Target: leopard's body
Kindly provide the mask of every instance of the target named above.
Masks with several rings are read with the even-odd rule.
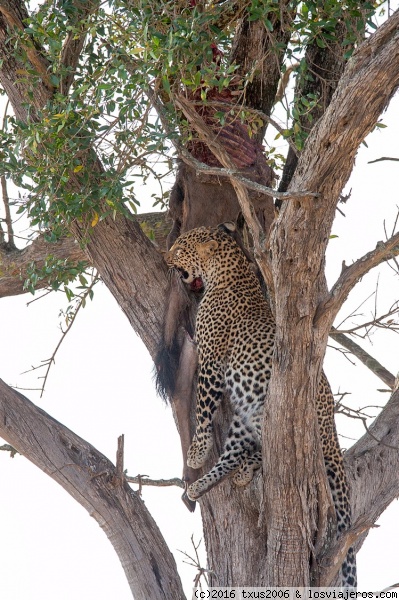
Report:
[[[188,453],[187,464],[194,469],[202,467],[208,458],[213,442],[212,424],[214,415],[224,395],[230,400],[234,413],[221,456],[215,466],[205,475],[189,486],[187,493],[190,499],[196,500],[231,473],[236,485],[245,485],[251,481],[254,471],[261,466],[261,423],[264,403],[271,372],[275,332],[274,318],[257,278],[244,254],[229,233],[229,227],[196,228],[180,236],[166,255],[166,263],[178,270],[183,281],[197,289],[200,281],[204,287],[204,293],[199,306],[196,324],[196,337],[199,359],[196,418],[196,431]],[[334,401],[328,382],[323,374],[317,402],[317,412],[325,465],[336,511],[338,534],[348,528],[351,522],[348,486],[334,422]],[[351,548],[342,567],[342,584],[353,588],[356,584],[356,571],[354,554]]]

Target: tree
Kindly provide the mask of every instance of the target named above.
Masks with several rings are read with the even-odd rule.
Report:
[[[214,224],[243,214],[245,234],[272,298],[277,325],[276,348],[263,434],[264,472],[242,493],[226,481],[203,498],[201,508],[210,570],[218,573],[218,585],[329,585],[335,581],[341,559],[350,545],[361,546],[371,525],[398,493],[397,460],[397,391],[394,377],[377,365],[376,370],[394,393],[366,435],[345,455],[352,491],[353,527],[335,542],[331,500],[321,459],[314,405],[328,335],[347,345],[351,341],[331,331],[334,319],[355,283],[372,268],[399,254],[399,234],[395,233],[342,272],[330,290],[324,275],[324,259],[338,202],[353,167],[357,149],[389,103],[399,83],[398,11],[391,13],[377,29],[375,23],[376,8],[367,2],[201,3],[111,3],[109,11],[97,3],[61,2],[29,14],[22,2],[1,1],[0,6],[1,83],[14,111],[2,133],[2,172],[28,191],[17,211],[25,212],[39,233],[26,250],[17,250],[13,242],[10,213],[5,214],[8,234],[2,233],[2,296],[45,287],[64,288],[72,301],[71,281],[78,276],[82,290],[79,303],[93,292],[85,271],[94,266],[156,362],[176,418],[184,455],[191,434],[194,399],[195,350],[187,334],[192,334],[196,300],[175,282],[169,283],[163,257],[144,231],[161,243],[165,218],[135,217],[134,177],[140,175],[145,182],[154,169],[159,182],[170,168],[172,149],[181,160],[170,201],[173,224],[169,242],[181,231],[203,223]],[[122,447],[115,467],[95,449],[9,387],[1,383],[1,437],[55,479],[103,523],[124,568],[135,598],[184,598],[173,557],[140,498],[130,490],[123,473]],[[287,107],[288,127],[276,126],[290,146],[286,160],[271,151],[266,162],[261,146],[276,96],[284,97],[287,72],[296,71],[295,95]],[[272,191],[274,172],[284,163],[279,190]],[[219,418],[218,444],[225,428],[228,408]],[[150,164],[154,156],[164,156],[164,165]],[[274,219],[273,196],[278,201],[279,215]],[[138,552],[148,560],[134,560]],[[170,360],[166,376],[161,369]]]

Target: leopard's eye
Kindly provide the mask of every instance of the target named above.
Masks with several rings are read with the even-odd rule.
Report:
[[[189,277],[189,273],[185,270],[182,268],[178,268],[178,270],[182,278],[183,279],[187,279]]]

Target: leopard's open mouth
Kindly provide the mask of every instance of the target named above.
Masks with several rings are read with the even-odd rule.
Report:
[[[197,292],[201,291],[203,289],[204,285],[201,277],[197,277],[189,284],[192,291]]]
[[[180,276],[184,282],[185,283],[190,286],[190,289],[195,292],[201,292],[204,286],[203,281],[201,277],[197,277],[192,280],[193,281],[188,282],[187,280],[190,276],[188,272],[182,268],[177,268],[177,269],[180,274]]]

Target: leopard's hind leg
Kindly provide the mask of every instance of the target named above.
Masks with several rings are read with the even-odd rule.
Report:
[[[197,469],[204,465],[208,457],[213,445],[213,421],[214,415],[220,403],[224,393],[224,378],[222,369],[217,364],[210,362],[206,362],[200,366],[198,377],[196,413],[196,431],[187,454],[187,465],[192,468]]]

